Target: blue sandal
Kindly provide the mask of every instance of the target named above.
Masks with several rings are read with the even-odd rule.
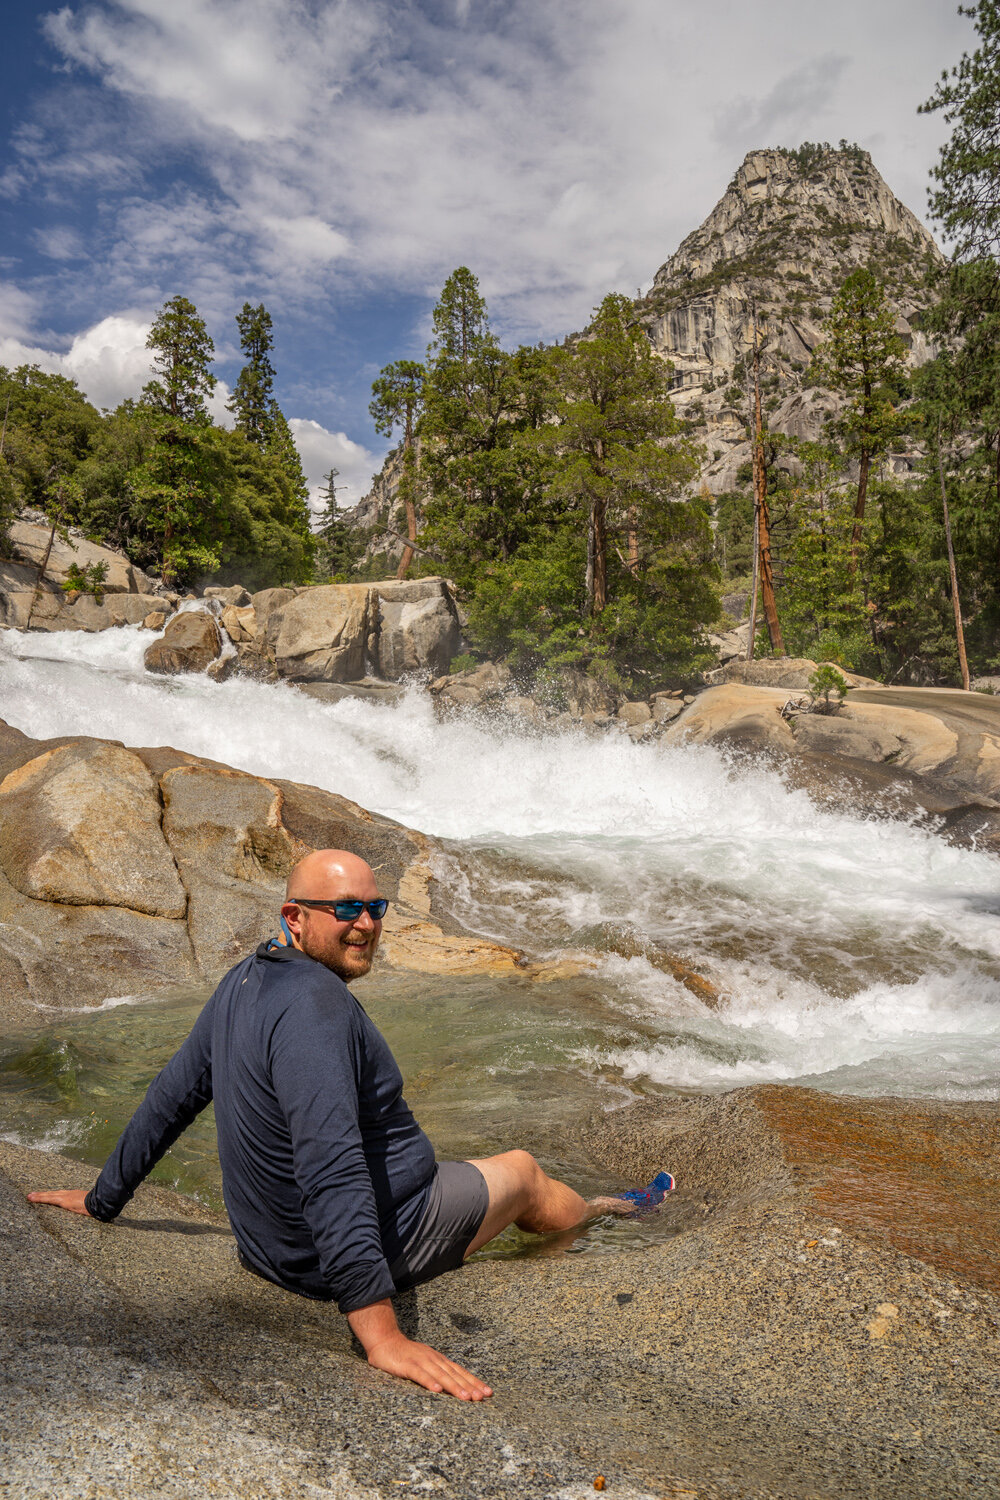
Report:
[[[662,1203],[668,1193],[674,1189],[675,1183],[673,1176],[668,1172],[661,1170],[647,1187],[612,1195],[633,1204],[635,1214],[642,1214],[652,1211]]]

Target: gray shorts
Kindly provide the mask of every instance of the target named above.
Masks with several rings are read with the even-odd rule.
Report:
[[[466,1161],[446,1161],[438,1163],[423,1217],[410,1239],[389,1268],[398,1292],[427,1281],[461,1266],[466,1252],[482,1223],[489,1205],[489,1193],[485,1178],[477,1167]]]

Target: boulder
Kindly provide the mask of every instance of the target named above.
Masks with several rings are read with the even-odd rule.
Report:
[[[278,681],[278,674],[273,661],[259,642],[255,641],[237,643],[236,650],[238,662],[238,675],[260,681],[273,682]]]
[[[271,782],[237,771],[194,764],[170,769],[159,778],[164,807],[163,828],[189,896],[188,929],[197,962],[205,973],[221,972],[254,947],[264,933],[276,923],[285,880],[293,864],[309,850],[281,824],[281,791]]]
[[[831,665],[842,676],[849,686],[880,686],[873,680],[848,671],[835,663],[818,664],[810,659],[783,657],[769,658],[765,657],[747,661],[740,659],[731,660],[719,670],[708,675],[713,683],[722,682],[740,683],[753,686],[808,690],[810,677],[817,671],[819,665]]]
[[[157,917],[184,918],[187,899],[160,825],[161,809],[156,784],[141,759],[116,744],[98,741],[84,741],[48,750],[9,773],[0,784],[0,865],[11,887],[35,901],[80,906],[116,906]]]
[[[886,725],[875,722],[866,722],[835,715],[804,713],[796,715],[794,722],[794,734],[797,747],[814,753],[843,755],[851,758],[878,763],[899,757],[903,742]]]
[[[36,592],[37,581],[37,566],[0,559],[0,625],[8,628],[21,629],[27,628],[29,612]],[[61,591],[57,592],[54,586],[43,584],[40,591],[55,597],[58,604],[62,602]]]
[[[251,604],[254,610],[258,633],[268,638],[268,629],[271,615],[295,597],[297,590],[289,588],[270,588],[254,593],[251,597]]]
[[[501,698],[511,690],[513,681],[509,668],[502,664],[485,662],[468,671],[442,676],[429,683],[429,691],[442,705],[470,706],[475,707]]]
[[[225,607],[245,607],[251,605],[251,594],[241,585],[234,585],[227,587],[206,587],[202,593],[203,598],[217,600]]]
[[[393,902],[383,928],[384,961],[397,968],[429,972],[527,974],[515,951],[470,935],[443,932],[432,911],[430,840],[322,789],[251,776],[170,748],[128,750],[112,742],[82,739],[36,741],[0,721],[0,1024],[37,1019],[37,1006],[88,1005],[113,996],[158,992],[217,980],[222,970],[274,931],[288,868],[312,847],[348,847],[377,868],[381,888]]]
[[[700,743],[725,740],[789,751],[794,750],[795,740],[791,726],[781,718],[781,710],[788,697],[786,690],[748,686],[736,683],[707,689],[665,730],[664,738],[667,743]]]
[[[449,589],[443,578],[430,578],[379,583],[373,587],[375,609],[373,613],[378,642],[377,657],[380,676],[390,680],[397,680],[411,673],[443,674],[461,647],[461,633],[455,608]]]
[[[127,906],[98,904],[74,905],[26,897],[8,881],[0,866],[0,1023],[6,1033],[12,1025],[38,1025],[40,1008],[92,1005],[111,997],[167,992],[206,981],[196,965],[184,919],[148,915]],[[143,876],[141,863],[136,863],[135,876],[140,883]]]
[[[718,657],[720,664],[724,665],[733,660],[745,657],[749,638],[749,623],[719,634],[710,633],[707,638],[710,646]]]
[[[162,637],[154,642],[145,650],[144,661],[147,671],[164,674],[176,674],[192,672],[204,672],[210,662],[215,660],[221,654],[221,642],[218,628],[212,616],[202,611],[186,611],[174,616],[168,624]]]
[[[222,655],[210,662],[206,670],[206,675],[215,682],[225,682],[235,675],[239,674],[240,659],[234,650],[231,654]]]
[[[937,772],[958,754],[959,742],[956,731],[935,714],[902,705],[849,701],[837,715],[837,719],[853,723],[867,733],[894,736],[900,741],[900,751],[894,762],[914,774],[925,775]]]
[[[628,727],[639,726],[652,719],[653,715],[648,703],[642,700],[623,702],[617,713],[618,719]]]
[[[166,624],[167,616],[163,611],[151,611],[141,622],[143,628],[154,632],[158,632],[162,630]]]
[[[132,594],[114,594],[103,598],[100,603],[93,594],[80,593],[72,605],[65,608],[66,622],[58,628],[78,628],[91,633],[122,625],[142,624],[151,613],[156,613],[164,616],[163,601],[159,596],[142,593]]]
[[[102,588],[108,594],[148,592],[146,576],[120,552],[89,542],[73,534],[66,541],[57,534],[53,541],[46,568],[46,578],[61,584],[68,576],[70,568],[74,563],[81,569],[102,563],[108,568]],[[50,527],[19,519],[10,523],[9,530],[11,549],[17,559],[39,566],[45,556],[50,536]]]
[[[485,699],[480,689],[472,683],[460,680],[463,674],[458,674],[454,681],[445,680],[443,685],[436,693],[436,700],[439,706],[481,707]]]
[[[266,629],[267,643],[273,647],[278,672],[283,677],[299,681],[350,681],[366,676],[368,643],[375,625],[372,589],[366,584],[323,586],[305,589],[268,614]]]
[[[558,674],[557,681],[569,711],[575,718],[590,714],[615,714],[622,699],[622,694],[581,671],[571,668],[561,668]]]
[[[669,723],[679,716],[684,710],[685,705],[682,699],[666,693],[654,695],[651,704],[653,718],[659,723]]]
[[[258,632],[257,615],[252,605],[241,606],[227,605],[223,610],[221,617],[222,626],[235,644],[256,639]]]

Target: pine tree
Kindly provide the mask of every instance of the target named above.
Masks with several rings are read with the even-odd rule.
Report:
[[[246,301],[236,318],[240,334],[241,348],[247,360],[236,381],[228,407],[237,416],[236,427],[261,448],[266,448],[271,435],[274,401],[274,369],[269,357],[273,345],[271,317],[262,303],[254,307]]]
[[[209,367],[214,353],[214,344],[193,303],[181,296],[175,296],[166,302],[154,321],[145,346],[154,351],[152,363],[156,378],[143,388],[143,400],[152,408],[183,422],[205,422],[209,420],[205,404],[217,382]]]
[[[791,503],[794,528],[789,542],[781,602],[789,640],[795,653],[821,660],[852,662],[869,649],[865,604],[857,578],[852,575],[851,556],[854,502],[843,457],[828,445],[804,442],[797,444],[798,474],[791,487]]]
[[[937,185],[928,193],[932,214],[955,242],[956,257],[996,255],[1000,247],[1000,0],[979,0],[971,6],[959,6],[959,13],[973,20],[979,40],[974,52],[964,54],[958,65],[942,76],[931,98],[921,108],[922,112],[943,111],[944,119],[953,126],[951,137],[942,150],[931,177]]]
[[[510,558],[533,533],[546,507],[542,499],[543,464],[539,450],[526,439],[544,423],[552,406],[545,393],[548,380],[548,358],[544,350],[525,348],[505,353],[490,329],[485,301],[471,272],[462,266],[448,278],[433,316],[434,339],[429,349],[417,435],[421,442],[420,473],[424,515],[422,534],[458,584],[471,583],[492,560]]]
[[[667,395],[667,372],[634,319],[630,300],[614,293],[604,299],[585,335],[554,354],[557,426],[542,430],[540,442],[551,450],[557,467],[550,491],[586,513],[587,558],[585,584],[588,615],[598,617],[609,600],[608,569],[609,522],[615,533],[632,533],[633,570],[640,571],[639,540],[640,518],[676,494],[679,479],[688,477],[692,455],[678,446],[661,447],[665,439],[676,438],[680,430]]]
[[[905,348],[895,329],[895,316],[881,283],[870,269],[861,267],[848,275],[832,304],[830,315],[823,325],[824,340],[814,355],[814,371],[822,382],[845,397],[845,406],[835,426],[848,454],[857,459],[859,468],[851,543],[852,570],[856,567],[865,516],[868,486],[873,464],[877,465],[903,430],[906,422],[899,414],[900,389],[906,377]]]
[[[415,543],[417,536],[418,467],[415,445],[416,424],[421,407],[426,372],[423,365],[411,360],[400,360],[384,368],[372,387],[373,397],[369,410],[378,431],[389,439],[397,428],[402,430],[403,456],[398,490],[399,498],[404,507],[408,542]],[[398,579],[405,578],[414,557],[413,545],[404,548],[396,574]]]
[[[351,575],[364,550],[367,537],[347,522],[344,511],[338,504],[337,491],[342,487],[335,484],[340,472],[332,467],[325,477],[325,486],[320,492],[320,497],[325,503],[316,521],[317,547],[317,560],[323,575],[333,579],[344,579]]]

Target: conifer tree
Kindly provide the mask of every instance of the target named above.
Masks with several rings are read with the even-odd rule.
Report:
[[[956,68],[943,74],[931,98],[921,108],[922,112],[941,111],[953,130],[931,175],[935,185],[929,193],[931,212],[954,242],[956,257],[995,256],[1000,250],[1000,0],[978,0],[975,4],[959,7],[959,13],[972,19],[979,41],[973,52],[964,54]]]
[[[550,450],[556,463],[550,491],[586,514],[587,557],[585,583],[588,615],[598,617],[608,603],[609,514],[620,497],[629,497],[610,517],[614,532],[632,532],[635,567],[639,566],[641,518],[676,494],[679,479],[688,478],[692,455],[677,446],[661,447],[664,439],[676,438],[680,430],[667,395],[667,372],[634,319],[631,301],[618,293],[606,296],[587,331],[572,345],[554,352],[557,426],[542,430],[539,441]]]
[[[234,386],[228,409],[237,415],[236,427],[261,449],[267,446],[271,433],[274,398],[274,369],[269,356],[273,345],[271,317],[262,303],[254,307],[246,301],[236,318],[246,362]]]
[[[214,353],[214,344],[194,304],[184,297],[176,296],[166,302],[154,321],[145,345],[154,352],[152,362],[155,377],[143,388],[143,399],[148,406],[183,422],[208,422],[205,400],[213,393],[217,381],[209,369]]]
[[[461,266],[449,277],[433,315],[434,338],[430,346],[422,389],[423,407],[416,434],[421,441],[421,486],[425,524],[422,534],[459,584],[471,581],[494,559],[510,558],[539,524],[543,508],[540,452],[524,439],[545,422],[550,407],[544,394],[548,378],[547,354],[541,350],[522,348],[510,354],[502,350],[489,325],[486,304],[469,269]]]
[[[319,497],[325,503],[316,521],[317,557],[323,575],[334,579],[347,577],[354,569],[364,550],[366,537],[356,528],[350,526],[337,499],[339,472],[334,466],[325,477],[325,483]]]
[[[220,553],[211,536],[220,495],[215,482],[216,454],[208,437],[210,418],[205,404],[217,382],[209,367],[215,347],[195,306],[186,297],[176,296],[167,301],[155,319],[147,340],[156,377],[143,388],[142,403],[154,416],[152,447],[138,470],[133,488],[146,532],[157,540],[163,582],[174,582],[183,574],[211,573],[218,564]]]
[[[416,424],[421,407],[425,374],[424,366],[412,360],[401,360],[385,367],[373,385],[373,398],[369,408],[377,430],[390,439],[396,428],[401,429],[403,449],[398,493],[405,510],[408,543],[415,544],[417,536],[418,465],[415,444]],[[413,545],[406,545],[396,573],[398,579],[405,578],[414,556]]]
[[[895,316],[881,283],[870,269],[861,267],[848,275],[832,304],[830,315],[823,325],[824,340],[814,355],[814,368],[821,381],[845,397],[845,406],[834,428],[844,441],[847,453],[859,461],[851,545],[852,571],[856,568],[865,515],[869,481],[873,464],[879,463],[906,425],[898,410],[901,385],[905,378],[905,348],[895,329]]]

